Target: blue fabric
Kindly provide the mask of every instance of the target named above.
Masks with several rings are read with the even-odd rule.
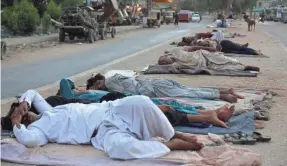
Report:
[[[195,107],[182,104],[174,100],[163,100],[156,98],[152,98],[154,99],[150,99],[152,100],[154,104],[159,105],[167,105],[171,106],[174,110],[185,113],[190,114],[200,114],[197,111],[198,108]]]
[[[255,130],[254,114],[253,112],[249,112],[237,116],[233,116],[228,122],[227,124],[230,128],[228,129],[214,126],[207,128],[188,127],[182,126],[178,126],[174,128],[176,129],[174,130],[188,133],[199,134],[205,134],[212,133],[221,135],[226,134],[231,134],[240,131],[247,134],[252,134]]]
[[[94,101],[99,101],[101,97],[102,97],[108,94],[110,92],[98,90],[91,90],[90,92],[77,94],[73,92],[73,89],[75,89],[75,85],[74,84],[71,80],[67,79],[62,79],[60,82],[60,95],[66,98],[71,99],[84,99]]]

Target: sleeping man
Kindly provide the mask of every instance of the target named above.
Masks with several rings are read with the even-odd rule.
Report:
[[[183,133],[179,133],[175,132],[172,126],[161,110],[148,97],[142,96],[132,96],[117,100],[108,102],[86,104],[74,103],[53,107],[46,102],[42,97],[30,90],[23,94],[20,99],[20,104],[12,113],[11,118],[14,134],[18,142],[28,147],[33,147],[45,145],[49,142],[69,144],[87,144],[91,142],[94,147],[107,153],[109,157],[116,159],[129,159],[156,158],[167,154],[172,150],[198,150],[202,148],[203,144],[197,142],[196,138]],[[40,116],[29,111],[32,101],[34,106],[40,112]],[[167,142],[152,141],[151,137],[163,137]]]
[[[207,99],[220,99],[232,103],[236,103],[238,98],[242,99],[243,97],[237,94],[233,89],[225,90],[221,90],[210,88],[192,88],[186,87],[177,82],[173,80],[167,79],[151,79],[143,77],[131,77],[125,76],[118,74],[116,74],[111,77],[106,78],[102,74],[98,74],[87,81],[87,89],[102,90],[112,92],[117,92],[129,94],[134,95],[143,95],[147,96],[151,98],[166,97],[179,97]]]
[[[178,69],[202,68],[206,69],[217,70],[224,70],[241,71],[250,70],[257,71],[261,70],[257,67],[250,66],[246,66],[242,64],[237,60],[233,58],[227,57],[221,52],[212,52],[205,50],[201,49],[201,47],[187,46],[185,47],[180,47],[174,48],[166,53],[166,55],[160,57],[158,61],[159,66],[160,65],[168,65],[172,64]]]

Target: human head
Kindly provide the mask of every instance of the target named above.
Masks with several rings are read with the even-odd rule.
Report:
[[[179,47],[186,46],[189,44],[187,43],[180,41],[182,42],[178,42],[177,46]]]
[[[99,73],[99,74],[96,75],[87,80],[87,82],[86,89],[89,90],[91,89],[96,90],[106,90],[105,83],[105,76],[104,76]]]
[[[1,126],[2,130],[7,130],[12,131],[13,129],[13,127],[12,122],[10,117],[12,116],[13,112],[17,110],[20,105],[18,102],[15,102],[11,104],[10,109],[7,115],[3,117],[1,117]],[[32,112],[29,112],[23,116],[22,119],[21,124],[23,124],[27,126],[35,121],[39,119],[38,115],[36,115],[36,114]]]
[[[170,57],[166,56],[161,56],[160,58],[159,56],[158,65],[168,65],[173,63],[172,59]]]
[[[209,45],[208,41],[204,40],[198,40],[196,44],[197,46],[208,47]]]
[[[190,44],[188,43],[194,42],[192,41],[196,38],[192,37],[184,37],[182,40],[182,42],[186,43]]]

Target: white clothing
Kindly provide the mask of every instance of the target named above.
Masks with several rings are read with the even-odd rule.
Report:
[[[236,59],[224,56],[225,55],[221,52],[211,52],[204,50],[199,50],[191,52],[188,52],[183,49],[185,48],[174,48],[174,49],[170,51],[171,55],[168,55],[176,61],[172,64],[177,68],[181,69],[190,68],[205,68],[215,70],[224,70],[241,71],[245,69],[245,66],[240,63]]]
[[[22,101],[25,100],[31,105],[32,100],[36,109],[40,108],[39,112],[43,112],[41,118],[28,126],[27,130],[23,124],[20,129],[14,126],[13,131],[18,141],[28,147],[40,146],[49,142],[75,144],[83,144],[90,143],[93,132],[97,130],[96,136],[92,138],[92,143],[94,147],[104,151],[112,158],[123,159],[153,158],[163,156],[170,151],[165,145],[160,142],[151,140],[151,137],[159,136],[169,140],[175,135],[174,130],[166,117],[160,110],[148,97],[142,96],[133,96],[111,102],[87,104],[70,104],[59,106],[52,108],[37,92],[30,90],[25,93],[21,98]]]
[[[224,33],[220,30],[219,30],[210,38],[217,41],[218,41],[220,44],[223,39],[224,41]]]

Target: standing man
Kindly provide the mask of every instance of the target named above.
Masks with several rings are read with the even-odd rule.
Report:
[[[174,15],[174,21],[175,19],[174,23],[177,27],[179,22],[179,17],[178,12],[175,12]]]

